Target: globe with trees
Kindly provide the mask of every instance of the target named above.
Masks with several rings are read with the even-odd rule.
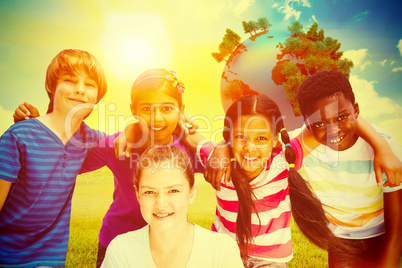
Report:
[[[221,99],[224,111],[237,99],[246,95],[252,95],[265,94],[277,102],[283,115],[286,127],[291,130],[300,127],[303,123],[296,97],[297,88],[306,77],[322,70],[338,70],[348,77],[354,64],[348,59],[342,58],[343,54],[340,50],[341,44],[338,40],[331,37],[325,36],[324,30],[318,28],[318,23],[314,22],[306,32],[299,21],[294,21],[283,31],[274,31],[270,30],[272,26],[266,18],[260,18],[255,21],[242,22],[244,33],[251,36],[242,42],[239,35],[232,30],[228,28],[218,48],[218,52],[213,52],[212,56],[218,63],[225,62],[221,83]]]

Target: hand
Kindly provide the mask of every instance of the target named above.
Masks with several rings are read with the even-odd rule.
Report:
[[[120,157],[124,156],[127,158],[129,158],[133,147],[136,141],[141,134],[139,128],[138,123],[132,123],[126,127],[124,131],[123,131],[115,138],[113,142],[114,146],[114,151],[116,158],[120,158]],[[143,138],[146,136],[142,137]]]
[[[178,122],[178,124],[174,134],[179,137],[183,130],[185,136],[195,133],[199,127],[199,126],[195,121],[194,119],[193,119],[188,115],[184,113],[181,113],[180,118]]]
[[[40,115],[37,109],[37,108],[26,102],[22,103],[24,104],[20,104],[18,108],[16,109],[14,115],[13,113],[14,123],[16,123],[20,121],[27,120],[31,118],[39,117]]]
[[[374,161],[374,166],[377,184],[380,188],[382,185],[391,187],[399,186],[402,182],[402,163],[395,155],[392,151],[388,152],[379,152],[375,154]],[[383,184],[383,179],[382,174],[383,172],[387,175],[387,180],[384,185]]]
[[[206,166],[206,169],[204,174],[205,180],[211,184],[215,190],[220,191],[220,186],[223,175],[224,177],[224,182],[226,186],[229,183],[231,174],[231,167],[230,146],[224,141],[217,144],[210,157]]]

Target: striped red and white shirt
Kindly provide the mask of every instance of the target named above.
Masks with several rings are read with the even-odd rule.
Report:
[[[251,182],[251,187],[257,199],[254,200],[259,218],[253,211],[252,218],[252,230],[254,239],[248,253],[250,257],[266,259],[273,262],[284,263],[290,261],[293,256],[290,227],[291,211],[288,182],[288,164],[285,159],[283,148],[278,148],[268,161],[265,170]],[[216,191],[217,204],[215,220],[212,226],[212,230],[222,233],[226,233],[236,240],[236,221],[238,210],[238,199],[236,191],[232,183],[228,187],[221,181],[221,191]],[[302,163],[303,155],[301,144],[296,138],[290,142],[297,155],[297,160],[294,168],[299,169]]]

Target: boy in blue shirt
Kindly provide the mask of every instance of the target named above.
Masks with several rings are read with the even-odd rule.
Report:
[[[309,181],[315,193],[322,203],[329,222],[329,226],[335,235],[357,250],[350,252],[342,252],[330,246],[328,252],[329,267],[396,267],[400,258],[402,247],[402,195],[401,174],[396,173],[391,183],[384,177],[385,184],[377,187],[373,165],[374,152],[370,145],[357,134],[357,120],[360,111],[350,84],[347,78],[337,71],[322,71],[311,76],[304,80],[300,86],[297,94],[300,107],[306,125],[320,145],[304,159],[303,166]],[[378,129],[379,134],[387,141],[398,158],[402,160],[402,150],[396,139],[382,130]],[[400,185],[391,188],[387,185]]]
[[[83,121],[91,112],[94,106],[105,94],[107,90],[107,84],[102,67],[94,56],[85,51],[69,49],[61,51],[52,61],[47,70],[45,86],[50,98],[49,110],[46,115],[30,120],[19,122],[10,127],[0,139],[0,267],[64,266],[68,243],[71,205],[71,200],[75,184],[76,177],[84,160],[90,149],[104,134],[87,126]]]

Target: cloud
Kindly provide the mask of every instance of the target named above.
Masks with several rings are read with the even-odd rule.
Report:
[[[392,72],[395,72],[402,71],[402,67],[396,67],[398,68],[394,68],[393,67]]]
[[[367,16],[369,13],[368,9],[367,11],[360,12],[353,17],[353,20],[357,22],[362,21],[366,15]]]
[[[349,50],[344,52],[343,54],[343,58],[347,58],[351,60],[356,68],[358,67],[363,71],[367,66],[372,64],[371,61],[365,61],[366,56],[367,58],[368,52],[367,54],[368,49],[360,49],[358,50]]]
[[[255,0],[238,0],[237,2],[236,0],[231,10],[238,16],[248,10],[249,7],[253,4],[254,4]]]
[[[316,15],[312,15],[312,18],[314,22],[318,22],[315,16]]]
[[[0,135],[2,135],[13,123],[14,125],[13,118],[14,111],[5,110],[0,104],[0,118],[2,118],[2,120],[0,120]]]
[[[387,61],[387,59],[386,59],[381,62],[379,63],[383,66],[385,66],[385,64]]]
[[[387,131],[397,139],[400,144],[402,144],[402,132],[400,127],[402,124],[402,119],[400,118],[396,119],[392,119],[379,122],[378,125]]]
[[[294,8],[289,5],[285,5],[281,7],[280,6],[278,10],[282,13],[285,14],[284,20],[287,20],[291,18],[291,17],[295,17],[295,20],[298,20],[301,14],[301,12],[300,11],[296,11]]]
[[[302,11],[297,11],[293,6],[294,1],[299,6],[307,7],[311,7],[309,0],[285,0],[283,4],[274,3],[271,8],[276,8],[279,12],[284,14],[285,15],[284,20],[288,20],[293,17],[297,20],[300,18],[301,12]]]
[[[397,47],[399,50],[401,57],[402,55],[402,39],[400,39],[398,44]]]
[[[372,62],[371,61],[367,61],[365,62],[358,67],[363,71],[367,65],[368,66],[372,64]]]
[[[360,110],[363,117],[369,121],[373,123],[377,123],[383,121],[384,118],[390,119],[402,117],[402,107],[397,103],[393,100],[389,98],[381,96],[377,93],[375,89],[376,81],[369,81],[362,79],[355,75],[351,75],[350,80],[353,90],[355,94],[356,100],[359,104]]]
[[[309,19],[309,23],[311,24],[307,25],[307,28],[310,28],[314,22],[315,22],[319,23],[318,22],[316,18],[315,15],[311,15],[313,16]]]
[[[309,0],[301,0],[302,4],[302,6],[308,7],[312,7],[311,6],[309,2]],[[300,1],[294,0],[296,2],[300,3]]]

